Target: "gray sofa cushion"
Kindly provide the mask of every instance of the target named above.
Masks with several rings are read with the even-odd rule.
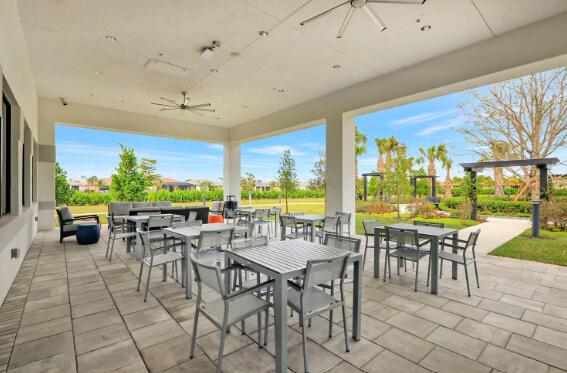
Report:
[[[60,208],[61,216],[64,222],[65,221],[72,221],[73,219],[73,215],[68,207],[65,206]]]

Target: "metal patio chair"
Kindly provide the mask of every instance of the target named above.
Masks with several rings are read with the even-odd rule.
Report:
[[[105,257],[108,257],[108,260],[111,261],[115,243],[116,240],[120,240],[130,238],[134,238],[137,236],[137,232],[128,232],[126,222],[120,218],[116,219],[114,215],[109,215],[107,219],[109,226],[109,235],[107,243],[107,248]],[[112,240],[112,244],[110,243]]]
[[[422,257],[428,256],[427,279],[427,286],[429,286],[429,278],[431,263],[430,253],[429,249],[424,249],[418,238],[418,231],[411,229],[399,229],[385,226],[386,234],[385,233],[386,248],[386,252],[384,272],[384,283],[386,280],[386,268],[388,268],[389,274],[389,278],[391,278],[391,266],[390,257],[394,256],[399,260],[415,262],[415,282],[414,291],[417,291],[419,270],[419,262]],[[400,266],[396,265],[398,276]],[[407,271],[407,268],[404,264],[404,267]]]
[[[299,238],[307,239],[307,235],[305,231],[305,226],[298,224],[295,216],[282,215],[280,216],[281,232],[281,240],[292,239],[301,239]],[[289,227],[289,233],[287,232]]]
[[[340,216],[326,216],[323,221],[320,229],[315,232],[315,234],[319,239],[319,243],[323,243],[327,234],[331,234],[338,235],[340,231],[340,225],[341,223]],[[315,229],[315,227],[311,227],[311,229]]]
[[[288,296],[288,306],[299,313],[303,346],[304,364],[304,371],[309,372],[305,332],[305,320],[310,319],[325,312],[329,312],[338,307],[342,308],[343,325],[346,351],[349,352],[348,331],[347,329],[344,296],[344,279],[348,262],[349,254],[345,254],[329,259],[311,260],[307,262],[307,266],[304,278],[300,285],[293,282],[289,281]],[[339,278],[340,294],[340,299],[336,299],[333,295],[327,293],[318,287],[319,284],[337,280]],[[329,319],[329,335],[332,335],[333,322]]]
[[[348,236],[352,235],[351,234],[350,225],[352,214],[351,213],[343,212],[336,212],[336,216],[340,216],[341,222],[339,234],[343,235],[343,234],[345,230],[345,226]]]
[[[230,248],[234,235],[234,227],[229,228],[225,228],[214,230],[201,230],[195,253],[195,255],[201,262],[211,264],[216,264],[222,267],[224,258],[222,250]]]
[[[194,356],[198,327],[199,316],[202,315],[210,321],[214,326],[220,330],[220,342],[216,373],[221,373],[225,339],[229,327],[252,316],[257,315],[258,329],[258,346],[262,349],[262,322],[261,313],[269,309],[270,303],[255,295],[259,289],[271,285],[273,281],[260,283],[253,287],[229,293],[225,288],[224,276],[230,275],[230,271],[242,267],[229,267],[222,269],[218,266],[207,264],[191,253],[191,261],[197,281],[198,288],[191,346],[190,359]],[[202,299],[203,284],[219,295],[217,299],[204,303]]]
[[[270,237],[270,221],[269,219],[270,209],[256,209],[253,219],[253,221],[255,225],[254,229],[255,231],[257,227],[258,229],[258,233],[262,236],[264,235],[263,228],[266,227],[267,231],[267,237]]]
[[[279,224],[278,225],[278,220],[279,218],[282,214],[282,208],[280,207],[273,207],[270,209],[269,218],[274,217],[274,237],[277,237],[278,233],[277,229]]]
[[[480,234],[480,229],[473,232],[471,232],[467,240],[455,239],[448,237],[444,238],[441,244],[439,253],[437,254],[440,261],[440,279],[443,272],[443,261],[447,260],[453,263],[456,263],[464,266],[468,297],[471,297],[467,265],[472,262],[474,266],[475,275],[477,286],[477,288],[480,288],[479,281],[475,250],[477,241]],[[462,254],[452,252],[453,247],[457,247],[457,250],[461,250]],[[467,251],[470,247],[472,252],[472,257],[467,257]],[[445,247],[449,248],[452,251],[444,251]]]
[[[363,225],[365,238],[365,242],[363,260],[363,268],[364,270],[367,255],[367,251],[369,247],[373,249],[374,245],[369,245],[369,239],[372,238],[374,242],[374,228],[379,227],[380,225],[379,220],[367,220],[363,221]],[[379,239],[378,245],[380,249],[377,253],[377,263],[380,263],[380,252],[382,248],[386,249],[383,245],[383,239]],[[383,238],[383,235],[379,236]]]

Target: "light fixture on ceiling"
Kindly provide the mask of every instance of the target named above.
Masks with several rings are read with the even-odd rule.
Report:
[[[284,93],[285,91],[285,89],[277,88],[273,88],[273,90],[279,93]]]
[[[385,24],[369,5],[370,4],[375,4],[379,3],[384,4],[391,4],[422,5],[428,0],[348,0],[340,4],[326,10],[300,23],[301,27],[309,23],[325,16],[337,9],[345,5],[351,6],[350,7],[342,23],[339,28],[336,38],[341,38],[346,30],[355,10],[362,8],[370,19],[377,25],[380,31],[384,31],[388,28]]]
[[[67,106],[68,104],[68,103],[65,98],[61,97],[59,99],[61,103],[63,106]]]
[[[336,64],[331,67],[336,70],[341,69],[342,66],[340,64]]]
[[[237,52],[231,52],[230,55],[232,57],[236,57],[234,58],[239,57],[240,57],[240,54]]]
[[[246,105],[241,106],[246,109],[247,108],[249,107]]]
[[[217,73],[220,71],[216,68],[211,68],[210,71],[212,73]]]
[[[182,103],[180,104],[173,100],[162,97],[159,98],[166,102],[169,104],[157,103],[152,102],[153,105],[162,106],[161,111],[179,110],[184,111],[188,111],[201,116],[205,115],[201,112],[215,112],[215,109],[211,109],[211,103],[197,104],[195,105],[189,104],[190,99],[187,95],[187,91],[182,91]]]
[[[259,36],[263,37],[267,37],[269,34],[269,32],[264,30],[260,30],[258,33]]]
[[[213,41],[211,45],[202,49],[201,54],[202,57],[208,59],[214,56],[215,52],[215,50],[221,46],[221,43],[217,41]]]
[[[425,32],[431,30],[432,26],[430,25],[425,25],[423,26],[419,29],[423,32]]]
[[[90,95],[92,97],[96,96],[95,95],[95,94],[91,92]]]
[[[95,74],[98,76],[102,76],[103,74],[103,72],[101,71],[95,71]]]
[[[117,37],[114,36],[109,34],[110,35],[106,35],[106,39],[109,41],[113,42],[117,42]]]

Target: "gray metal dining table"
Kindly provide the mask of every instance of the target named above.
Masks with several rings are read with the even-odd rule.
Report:
[[[453,228],[444,228],[429,226],[404,223],[399,223],[380,227],[376,227],[374,233],[374,277],[379,277],[380,262],[378,264],[378,250],[384,250],[379,247],[380,238],[384,236],[387,227],[398,229],[413,230],[417,230],[419,238],[430,240],[431,269],[430,274],[431,294],[438,294],[438,283],[439,263],[438,258],[439,246],[443,239],[447,237],[458,238],[458,230]],[[452,278],[456,280],[458,272],[457,263],[453,263],[452,268]],[[452,248],[453,253],[457,252],[457,248]]]
[[[287,296],[288,280],[304,274],[308,260],[330,258],[343,254],[344,250],[302,240],[275,241],[265,246],[237,249],[231,249],[226,251],[229,258],[275,280],[274,285],[275,346],[276,362],[276,373],[287,372],[288,361],[287,356]],[[353,264],[352,338],[359,342],[361,333],[361,301],[362,279],[362,254],[351,252],[349,262]]]
[[[325,219],[325,216],[321,215],[311,214],[307,214],[305,215],[296,215],[294,216],[297,222],[302,222],[310,226],[310,240],[311,242],[315,242],[315,238],[316,224],[320,223],[321,222]]]
[[[222,230],[226,229],[228,230],[232,229],[238,232],[247,232],[247,227],[239,227],[231,224],[219,223],[212,223],[210,224],[204,224],[199,226],[195,226],[175,228],[164,228],[164,233],[165,233],[184,242],[182,247],[184,258],[182,262],[182,284],[185,288],[186,296],[187,300],[192,298],[192,279],[193,281],[192,269],[190,260],[190,256],[192,248],[192,241],[198,239],[199,239],[201,231],[212,230]]]

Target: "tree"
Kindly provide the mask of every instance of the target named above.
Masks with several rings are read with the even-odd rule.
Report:
[[[444,155],[441,160],[443,165],[443,167],[446,171],[446,175],[444,185],[444,193],[446,198],[448,198],[452,196],[452,180],[450,175],[451,169],[453,165],[453,161],[446,155]]]
[[[436,171],[435,161],[438,160],[442,161],[443,158],[447,156],[447,152],[445,143],[440,145],[432,145],[426,149],[420,147],[419,152],[429,161],[428,168],[428,176],[436,176],[437,170]]]
[[[390,167],[386,169],[386,173],[384,183],[384,187],[388,194],[396,197],[397,209],[397,216],[400,217],[400,204],[402,199],[410,194],[411,186],[409,179],[411,170],[413,166],[414,158],[407,155],[407,146],[398,144],[392,154],[390,161]]]
[[[289,211],[288,206],[288,197],[289,193],[296,189],[298,183],[295,162],[294,158],[293,158],[289,149],[286,149],[283,153],[280,162],[280,166],[278,172],[278,179],[280,187],[284,194],[286,206],[286,213],[290,212]]]
[[[55,193],[56,205],[58,206],[66,204],[71,196],[73,195],[73,191],[69,184],[67,180],[67,172],[60,166],[59,162],[56,162],[55,167]]]
[[[487,92],[476,90],[471,92],[468,100],[460,106],[467,120],[467,126],[460,130],[473,146],[473,151],[480,156],[493,157],[492,146],[496,143],[503,143],[507,145],[503,159],[517,159],[546,158],[567,145],[567,66],[554,70],[529,75],[521,78],[492,85]],[[508,169],[513,175],[523,177],[524,185],[515,197],[517,199],[529,190],[536,194],[539,189],[537,167],[522,167],[518,169]]]
[[[375,138],[374,141],[376,145],[378,152],[377,168],[376,169],[377,172],[384,172],[385,168],[386,163],[385,165],[384,155],[386,154],[387,150],[388,140],[390,139],[384,138]]]
[[[156,171],[157,165],[157,161],[152,159],[142,158],[142,160],[138,167],[140,173],[144,176],[145,186],[146,188],[156,184],[161,177]]]
[[[247,172],[241,179],[241,186],[244,191],[254,191],[256,187],[256,179],[254,175],[250,173]]]
[[[116,200],[121,201],[141,201],[145,199],[145,191],[149,184],[148,185],[149,176],[142,170],[138,166],[137,160],[134,149],[123,146],[125,145],[120,144],[122,151],[120,155],[120,161],[116,169],[116,174],[111,175],[112,179],[111,192]]]
[[[357,126],[355,124],[355,194],[360,188],[359,176],[358,167],[358,158],[367,152],[367,136],[363,133],[359,131]]]
[[[324,153],[320,151],[319,159],[315,161],[313,167],[311,171],[314,177],[310,180],[310,184],[311,188],[317,190],[321,190],[325,189],[326,185],[326,158]]]
[[[394,137],[392,135],[392,137],[385,139],[385,147],[386,155],[385,168],[389,168],[390,166],[393,154],[394,153],[396,152],[397,148],[400,144],[398,140]]]

